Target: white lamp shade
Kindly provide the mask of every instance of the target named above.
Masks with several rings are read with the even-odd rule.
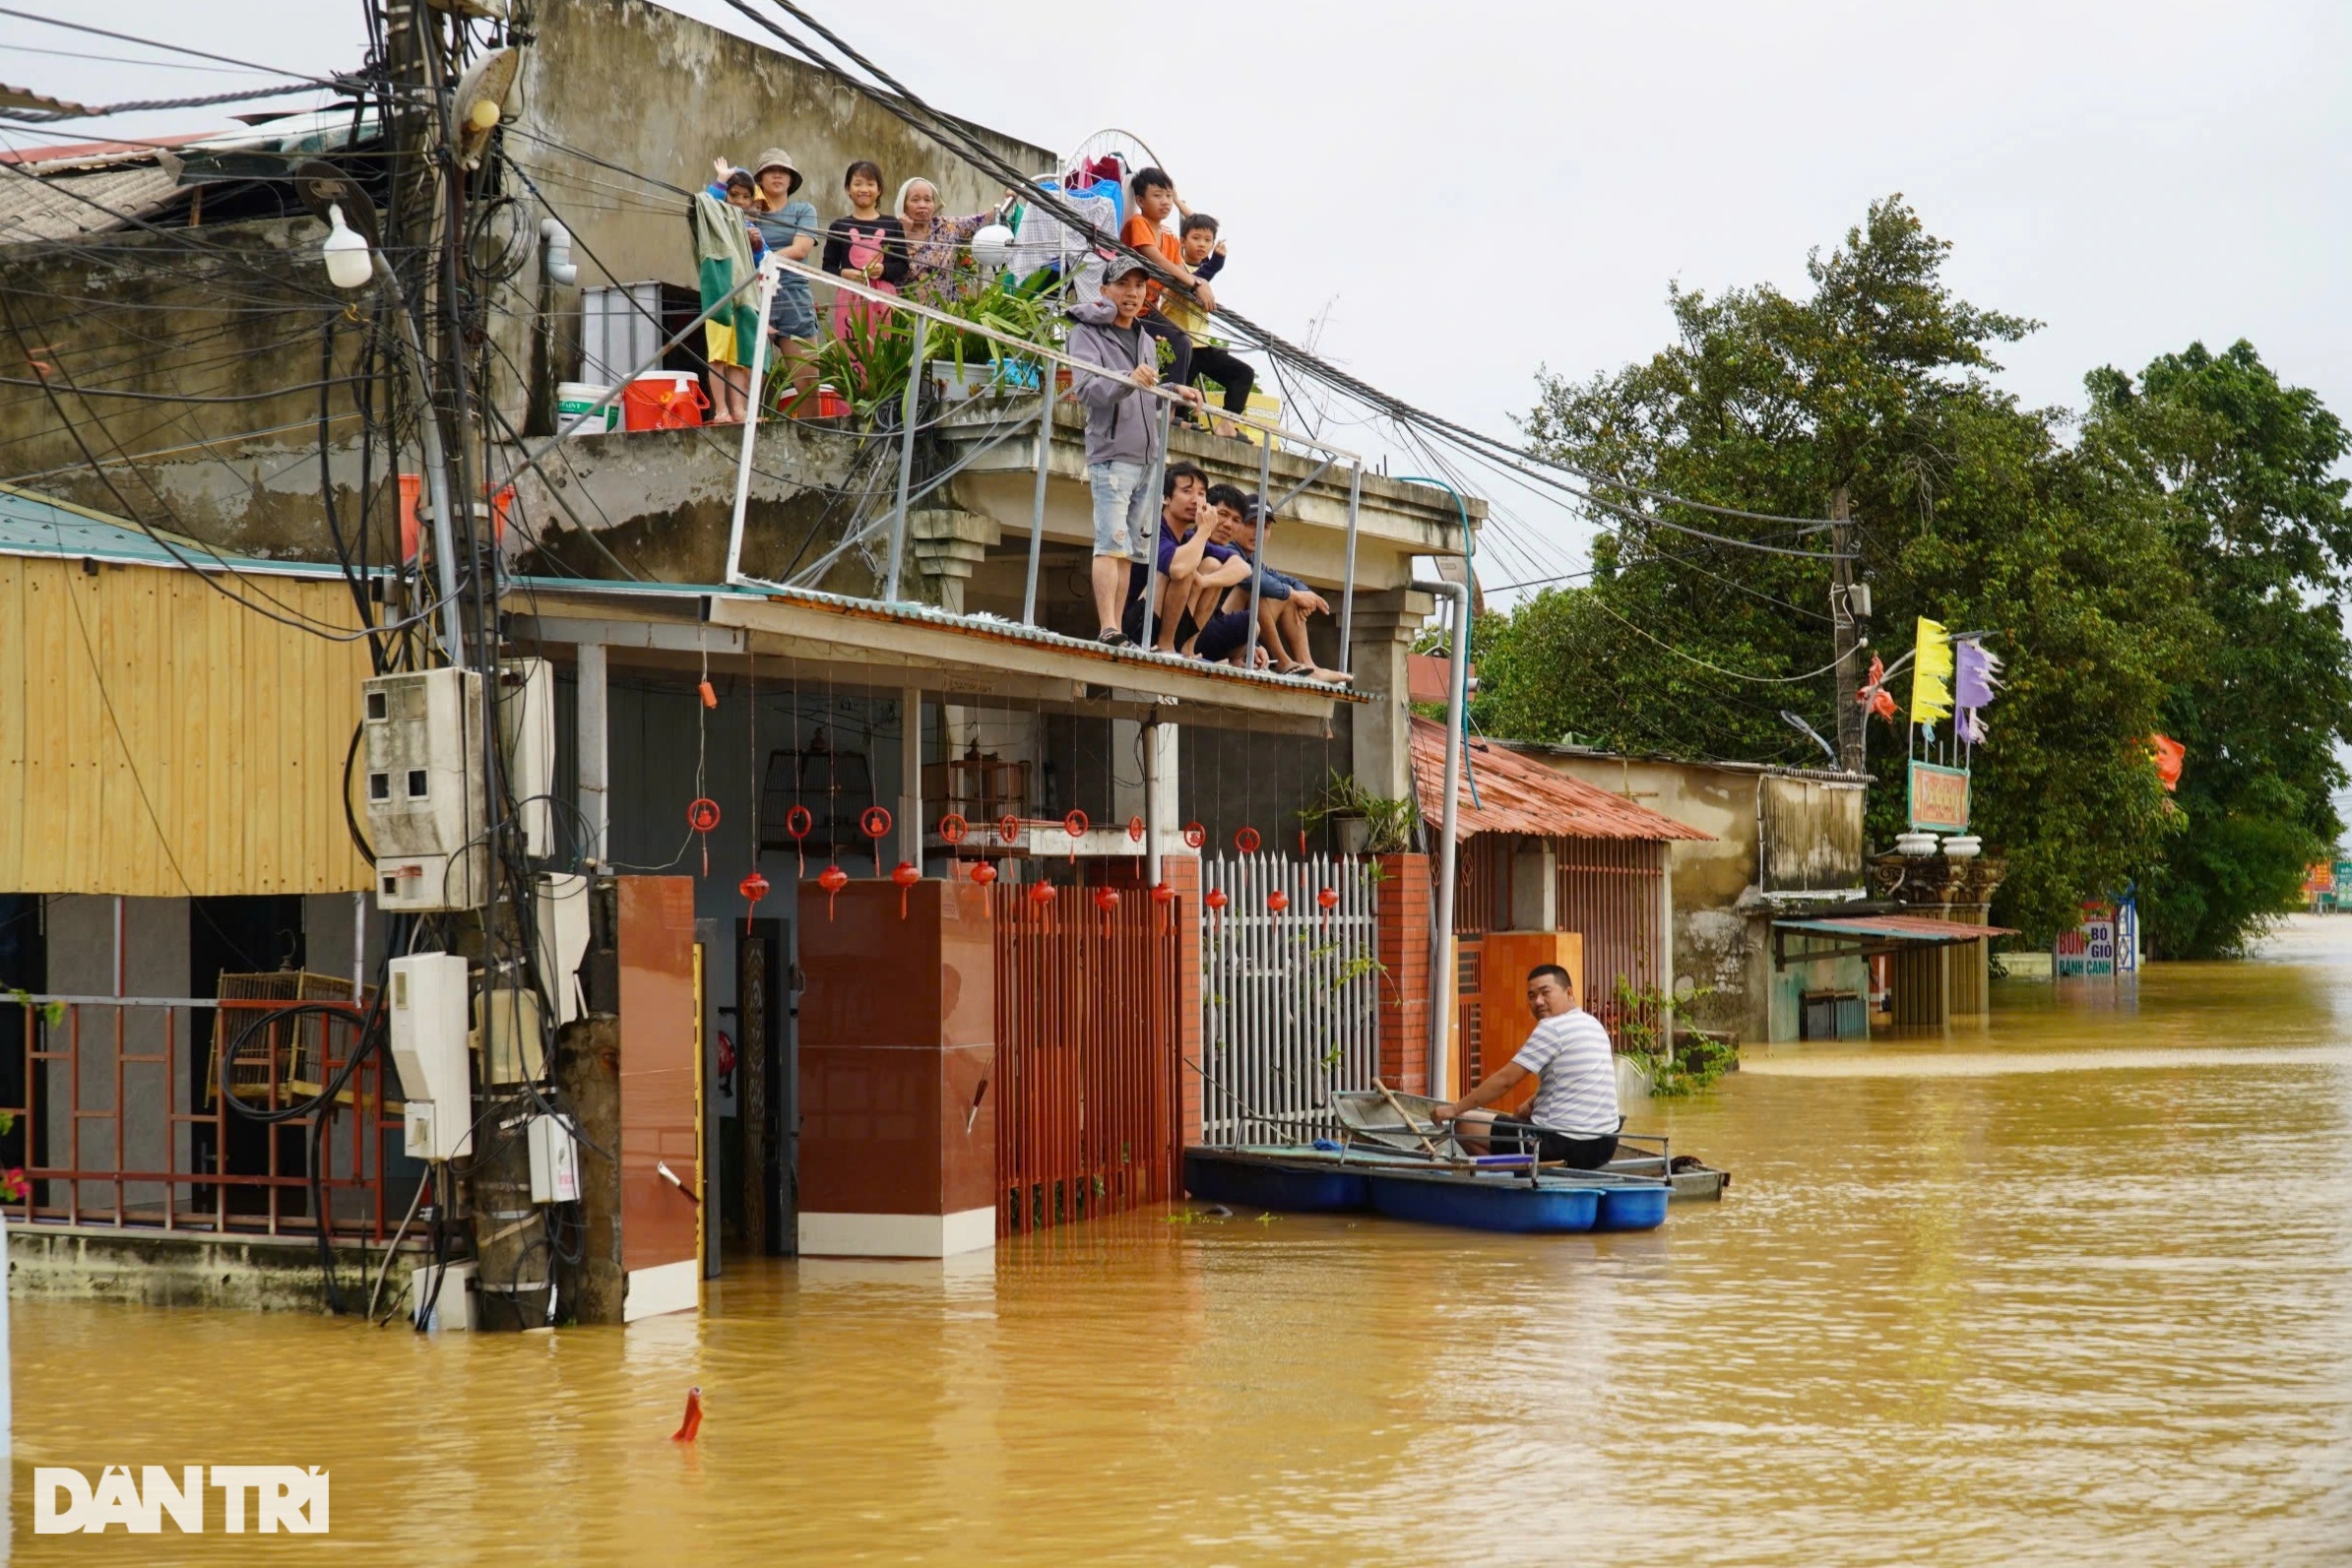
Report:
[[[1005,266],[1014,242],[1014,235],[1011,229],[1000,223],[991,223],[977,231],[971,241],[971,253],[976,265],[985,270],[993,271]]]
[[[331,230],[322,245],[322,253],[330,282],[339,288],[353,289],[364,286],[373,277],[373,259],[365,239],[347,225],[338,204],[329,208]]]

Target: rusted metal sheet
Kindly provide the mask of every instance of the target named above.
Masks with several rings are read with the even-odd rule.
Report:
[[[1665,935],[1661,927],[1665,845],[1652,842],[1557,840],[1557,925],[1583,935],[1584,979],[1578,1001],[1604,1023],[1620,1049],[1629,1045],[1628,1033],[1653,1035],[1662,1021]]]
[[[1179,903],[1156,905],[1140,889],[1122,888],[1111,909],[1099,908],[1093,888],[1061,887],[1044,904],[1030,897],[1037,884],[994,887],[996,1079],[998,1234],[1021,1234],[1174,1197],[1178,1183],[1178,922],[1189,917]]]
[[[1473,740],[1467,750],[1467,767],[1475,782],[1466,777],[1457,801],[1457,831],[1464,840],[1485,833],[1517,833],[1531,836],[1638,841],[1710,840],[1712,836],[1586,783],[1553,771],[1502,748]],[[1444,726],[1418,718],[1413,721],[1412,752],[1419,803],[1426,823],[1439,822],[1443,801]]]
[[[1864,785],[1769,775],[1758,778],[1759,884],[1763,893],[1857,894],[1864,889]]]

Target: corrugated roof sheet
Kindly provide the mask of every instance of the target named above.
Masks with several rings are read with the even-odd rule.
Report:
[[[1946,920],[1926,916],[1888,914],[1822,917],[1795,917],[1776,919],[1773,923],[1777,928],[1837,935],[1876,937],[1934,943],[1952,943],[2014,933],[2009,928]]]
[[[0,484],[0,554],[58,557],[174,569],[186,568],[151,534],[124,521],[13,486]],[[332,563],[271,559],[223,552],[194,540],[159,531],[195,568],[306,577],[340,577],[340,568]]]
[[[1561,775],[1499,747],[1473,738],[1465,755],[1476,781],[1476,804],[1466,779],[1457,801],[1457,833],[1464,840],[1487,831],[1545,837],[1644,841],[1710,841],[1713,836],[1592,784]],[[1441,821],[1445,727],[1426,719],[1413,720],[1412,750],[1419,802],[1426,821],[1433,828]]]
[[[179,193],[175,177],[151,160],[34,179],[9,178],[0,188],[0,244],[65,240],[124,227],[128,219],[149,219],[170,204]]]

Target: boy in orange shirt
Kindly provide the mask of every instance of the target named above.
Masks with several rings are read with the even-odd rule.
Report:
[[[1157,272],[1185,285],[1204,310],[1215,310],[1215,297],[1209,285],[1185,264],[1179,240],[1163,225],[1176,207],[1176,190],[1169,174],[1155,166],[1137,171],[1128,182],[1134,209],[1121,227],[1121,242],[1158,260]],[[1191,383],[1193,347],[1190,338],[1159,309],[1166,284],[1155,280],[1147,284],[1147,310],[1138,323],[1149,336],[1169,345],[1174,358],[1167,380],[1177,387]]]

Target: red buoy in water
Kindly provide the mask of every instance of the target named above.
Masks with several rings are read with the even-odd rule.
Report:
[[[692,1386],[687,1393],[682,1424],[672,1435],[672,1441],[688,1443],[695,1441],[702,1418],[702,1392],[699,1386]]]

